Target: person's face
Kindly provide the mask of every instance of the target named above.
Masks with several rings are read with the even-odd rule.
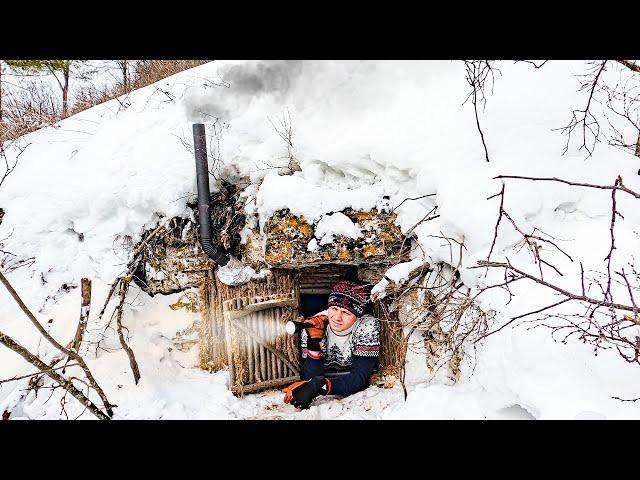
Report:
[[[334,306],[330,306],[327,312],[327,316],[329,320],[329,323],[332,329],[337,332],[343,331],[348,329],[354,324],[357,319],[356,315],[345,309],[340,307]]]

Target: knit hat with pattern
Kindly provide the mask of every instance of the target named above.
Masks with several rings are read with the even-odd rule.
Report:
[[[344,308],[358,317],[362,316],[366,305],[368,296],[365,291],[364,287],[349,281],[344,280],[336,283],[333,287],[328,300],[328,306],[335,306]]]

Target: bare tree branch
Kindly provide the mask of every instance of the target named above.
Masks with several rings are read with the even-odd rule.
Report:
[[[579,150],[586,149],[588,156],[591,156],[600,135],[600,126],[597,119],[593,114],[591,110],[591,105],[596,91],[599,86],[599,79],[607,64],[607,60],[599,62],[593,62],[593,66],[591,71],[582,77],[586,77],[581,83],[580,90],[584,90],[588,89],[588,95],[585,108],[581,110],[577,109],[572,111],[572,118],[566,126],[556,129],[567,135],[567,140],[563,154],[568,151],[571,138],[573,133],[576,128],[580,128],[582,135],[582,143]],[[591,134],[594,138],[591,142],[587,139],[587,133]]]
[[[104,413],[79,390],[74,386],[71,380],[65,378],[34,355],[10,337],[2,332],[0,332],[0,343],[4,345],[21,356],[60,385],[64,390],[72,394],[81,404],[85,406],[98,418],[102,420],[109,420],[111,416]]]
[[[71,358],[78,363],[84,372],[91,385],[99,395],[109,416],[113,416],[112,406],[108,400],[106,395],[93,376],[90,370],[82,357],[78,353],[63,346],[52,337],[42,326],[28,308],[3,274],[0,271],[0,282],[2,282],[7,290],[32,323],[40,333],[52,346],[65,355]]]
[[[632,61],[628,60],[617,60],[615,61],[623,65],[634,72],[639,73],[640,73],[640,65],[639,65]]]
[[[504,288],[512,300],[513,294],[509,288],[510,284],[525,279],[540,285],[561,296],[560,300],[544,307],[534,308],[530,311],[513,317],[499,328],[481,337],[478,341],[505,328],[516,320],[542,313],[564,304],[575,303],[586,310],[579,313],[547,313],[541,318],[537,317],[524,323],[536,323],[534,328],[545,327],[550,329],[555,340],[556,334],[563,334],[562,342],[566,343],[569,338],[575,335],[584,342],[593,345],[596,350],[602,348],[615,348],[622,358],[627,362],[640,364],[640,336],[635,333],[640,325],[639,309],[634,294],[640,294],[640,275],[630,261],[631,274],[624,270],[613,272],[612,267],[613,254],[616,249],[615,227],[617,218],[625,219],[617,207],[617,192],[622,191],[638,199],[640,195],[624,186],[621,177],[617,177],[613,185],[600,185],[576,182],[555,178],[545,178],[502,175],[494,178],[503,180],[503,188],[499,194],[504,201],[504,179],[514,179],[536,181],[551,181],[582,188],[591,188],[611,191],[611,218],[609,228],[610,243],[608,253],[604,259],[606,271],[593,273],[587,289],[584,267],[580,261],[580,294],[555,284],[542,276],[542,269],[539,276],[525,272],[523,268],[514,266],[508,258],[504,261],[490,261],[490,255],[486,261],[478,261],[478,266],[469,268],[496,268],[504,270],[504,282],[480,288],[475,298],[491,288]],[[573,261],[572,257],[553,242],[536,234],[527,235],[506,211],[502,200],[498,221],[504,216],[511,222],[514,228],[522,237],[525,244],[533,239],[537,241],[545,241],[564,254],[569,260]],[[630,304],[613,299],[613,283],[625,288],[629,296]],[[533,244],[534,259],[551,267],[561,276],[562,272],[539,257],[537,245]],[[597,298],[587,293],[593,285],[602,292],[602,298]],[[497,227],[493,238],[496,243]]]
[[[59,370],[64,368],[78,366],[78,364],[73,364],[51,368],[44,371],[39,371],[24,375],[20,376],[16,376],[8,379],[0,380],[0,384],[5,383],[16,381],[22,379],[28,378],[40,375],[49,371]]]
[[[413,201],[428,197],[437,196],[435,195],[437,194],[433,193],[432,194],[428,194],[417,197],[403,199],[399,204],[392,209],[390,213],[392,213],[407,201]]]
[[[568,299],[581,301],[599,306],[610,307],[615,309],[634,312],[634,307],[618,303],[609,302],[595,299],[581,294],[575,294],[541,279],[527,273],[520,269],[513,266],[509,263],[501,262],[496,262],[478,261],[478,267],[504,268],[517,274],[524,278],[526,278],[553,290],[567,297]],[[640,326],[640,319],[636,323]],[[479,268],[477,267],[469,267],[472,268]]]
[[[128,357],[130,365],[134,378],[135,384],[137,385],[140,378],[140,374],[138,365],[133,351],[126,342],[123,334],[122,317],[124,303],[129,286],[129,282],[125,280],[120,282],[120,293],[119,291],[120,301],[115,309],[112,318],[115,314],[117,325],[117,330],[121,346],[125,351]]]
[[[609,190],[619,190],[640,199],[640,193],[634,191],[623,185],[622,181],[617,185],[601,185],[569,181],[553,177],[533,177],[509,175],[500,175],[493,178],[496,179],[518,179],[536,181],[550,181],[562,183],[572,186],[576,186]]]
[[[464,103],[471,97],[474,110],[477,128],[479,132],[484,149],[486,162],[490,161],[483,131],[480,124],[478,109],[478,103],[482,102],[484,108],[486,105],[486,97],[484,91],[486,79],[491,78],[492,83],[491,87],[493,90],[494,80],[494,70],[488,60],[476,61],[465,61],[466,73],[466,78],[467,82],[472,89],[472,92]]]
[[[518,60],[517,62],[525,63],[533,65],[535,69],[539,69],[543,67],[549,60],[545,60],[543,61],[539,64],[537,64],[533,61],[527,60]]]

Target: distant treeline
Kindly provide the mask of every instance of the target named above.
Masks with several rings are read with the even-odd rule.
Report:
[[[92,66],[89,62],[81,60],[0,60],[0,145],[7,141],[18,137],[86,109],[130,92],[187,69],[206,63],[206,60],[115,60],[106,62],[100,67]],[[110,70],[117,80],[101,87],[98,82],[92,83],[92,78],[99,78],[104,69]],[[74,88],[72,97],[69,90],[74,84],[82,82],[82,86]]]

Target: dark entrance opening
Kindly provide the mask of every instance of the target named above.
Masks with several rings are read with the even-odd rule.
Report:
[[[298,270],[299,298],[299,314],[305,317],[310,317],[326,309],[328,301],[328,297],[334,284],[341,280],[348,280],[362,284],[363,282],[359,280],[359,270],[357,265],[324,264]],[[364,313],[373,314],[372,303],[368,303]]]
[[[326,309],[327,307],[329,293],[310,293],[306,294],[302,293],[300,295],[300,314],[306,318],[314,315]]]
[[[306,317],[311,316],[327,308],[328,296],[334,284],[339,281],[345,279],[357,278],[358,267],[354,265],[345,265],[325,264],[298,270],[298,275],[300,307],[300,314]]]

